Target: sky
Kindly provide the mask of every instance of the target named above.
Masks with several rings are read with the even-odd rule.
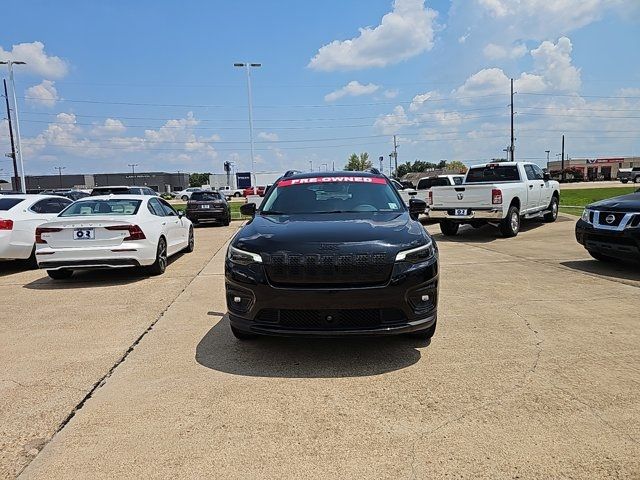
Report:
[[[137,171],[223,172],[223,162],[233,161],[238,172],[251,170],[246,72],[232,64],[251,61],[263,66],[251,69],[256,171],[341,169],[352,152],[368,152],[377,167],[383,155],[386,173],[395,134],[398,140],[398,162],[456,160],[472,164],[503,156],[509,141],[509,79],[514,78],[515,158],[546,165],[547,149],[552,161],[560,151],[562,133],[566,135],[566,153],[573,158],[640,156],[640,2],[633,0],[329,0],[318,2],[294,0],[175,1],[115,0],[109,2],[9,0],[2,10],[7,19],[0,30],[0,60],[26,60],[27,65],[14,67],[26,174],[33,175],[53,174],[62,166],[65,173],[124,172],[137,163]],[[0,120],[0,152],[10,152],[7,121]],[[12,173],[10,158],[0,158],[0,179]]]

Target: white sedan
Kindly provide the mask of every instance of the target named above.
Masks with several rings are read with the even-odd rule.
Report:
[[[167,265],[168,257],[183,250],[190,252],[194,250],[194,236],[192,222],[160,198],[138,195],[109,195],[90,197],[79,200],[59,214],[55,220],[41,225],[36,231],[36,256],[39,268],[46,269],[50,277],[56,279],[70,278],[75,269],[145,267],[151,275],[163,274]]]
[[[73,202],[69,199],[61,196],[44,195],[19,194],[15,195],[0,195],[0,260],[27,260],[32,267],[36,267],[35,244],[35,228],[43,223],[53,219],[65,208]]]

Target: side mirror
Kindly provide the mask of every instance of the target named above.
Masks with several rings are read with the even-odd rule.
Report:
[[[185,210],[178,210],[177,213],[178,214],[178,218],[183,218],[185,214],[184,211]]]
[[[419,219],[419,215],[425,212],[427,205],[425,201],[414,198],[409,199],[409,212],[411,217],[415,220]]]
[[[245,216],[255,217],[256,209],[257,208],[255,203],[247,203],[240,206],[240,213]]]
[[[545,181],[549,181],[551,180],[551,176],[548,172],[544,172],[543,175],[544,182]]]

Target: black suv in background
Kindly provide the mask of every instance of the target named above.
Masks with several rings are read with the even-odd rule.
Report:
[[[231,223],[231,212],[230,207],[226,200],[225,196],[217,192],[209,191],[195,191],[187,202],[186,213],[187,218],[195,224],[203,222],[215,222],[227,226]]]
[[[577,241],[587,249],[591,256],[598,260],[609,261],[616,259],[640,261],[640,189],[633,193],[611,198],[588,205],[585,209],[580,220],[576,224],[575,233]]]
[[[318,336],[386,335],[408,333],[427,339],[435,333],[438,296],[438,251],[435,243],[417,219],[426,207],[424,201],[412,199],[408,209],[388,178],[378,173],[352,172],[332,172],[321,175],[316,173],[294,174],[280,178],[269,190],[259,209],[252,203],[241,206],[242,213],[253,217],[233,238],[228,249],[225,265],[226,297],[232,332],[238,339],[246,339],[256,334]]]

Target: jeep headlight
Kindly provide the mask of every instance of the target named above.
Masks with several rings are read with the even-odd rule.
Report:
[[[590,221],[590,210],[585,208],[583,211],[581,218],[584,221],[588,223],[592,223]]]
[[[255,253],[242,250],[237,248],[230,245],[227,251],[227,259],[234,263],[242,265],[247,265],[253,263],[262,263],[262,259],[260,255]]]
[[[427,244],[418,247],[403,251],[399,252],[396,256],[396,262],[405,261],[413,263],[417,263],[426,261],[435,255],[435,248],[431,239]]]

